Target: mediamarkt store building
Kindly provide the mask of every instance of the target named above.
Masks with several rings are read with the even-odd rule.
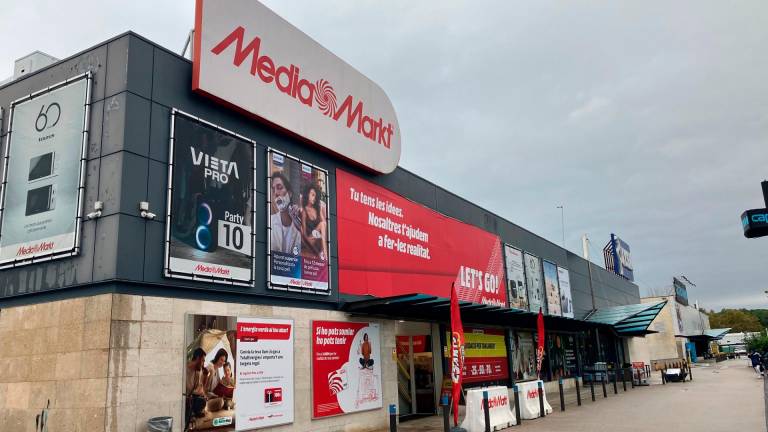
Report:
[[[370,430],[388,426],[388,405],[395,404],[402,420],[417,414],[435,414],[447,374],[446,335],[451,284],[457,284],[467,340],[465,386],[506,385],[535,378],[535,315],[541,307],[546,314],[546,354],[542,375],[546,382],[576,376],[602,363],[625,365],[628,338],[644,334],[648,325],[630,319],[654,305],[643,305],[618,318],[609,308],[640,303],[637,286],[520,227],[397,166],[403,141],[393,106],[380,87],[256,1],[231,1],[225,9],[210,0],[198,0],[192,62],[130,32],[0,86],[4,165],[0,239],[0,430],[30,430],[39,415],[52,431],[143,431],[149,417],[172,416],[175,430]]]

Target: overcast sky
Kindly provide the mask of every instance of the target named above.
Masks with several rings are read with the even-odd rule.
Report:
[[[559,204],[565,207],[565,247],[580,254],[580,236],[586,232],[593,242],[592,260],[601,263],[601,249],[612,231],[630,243],[637,281],[644,292],[670,285],[672,276],[683,274],[698,285],[688,293],[704,307],[768,307],[768,238],[745,240],[738,218],[744,209],[763,207],[759,181],[768,177],[768,1],[676,1],[605,2],[601,1],[283,1],[269,0],[265,4],[382,86],[397,109],[403,144],[402,166],[560,245],[562,236]],[[194,1],[69,1],[64,8],[59,1],[6,1],[0,19],[0,79],[12,75],[12,60],[37,49],[62,59],[129,29],[179,53],[193,23]]]

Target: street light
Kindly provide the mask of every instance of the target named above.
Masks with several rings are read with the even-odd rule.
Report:
[[[565,243],[564,224],[564,206],[560,205],[556,207],[561,210],[561,217],[562,237],[562,246],[564,250],[565,248]]]

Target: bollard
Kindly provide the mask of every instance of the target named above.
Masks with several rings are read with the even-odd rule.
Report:
[[[577,400],[577,405],[580,406],[582,405],[580,390],[580,377],[576,376],[578,377],[575,377],[576,392]]]
[[[446,396],[442,396],[441,400],[441,404],[443,408],[443,426],[444,432],[450,432],[450,420],[449,422],[450,413],[449,398]]]
[[[607,394],[606,383],[607,377],[604,375],[603,374],[601,383],[602,385],[602,389],[604,398],[607,398]]]
[[[565,411],[564,391],[563,386],[563,380],[561,377],[559,380],[559,389],[560,403],[561,411]]]
[[[543,385],[542,381],[538,381],[538,395],[539,399],[540,417],[545,417],[546,415],[544,408],[543,395]]]
[[[483,398],[482,402],[483,406],[484,416],[485,432],[491,432],[490,421],[489,410],[488,391],[484,389],[483,394]]]
[[[595,398],[594,383],[595,375],[593,374],[590,381],[590,386],[591,396],[592,402],[595,402]]]
[[[635,384],[634,369],[630,369],[631,384],[631,388],[635,389]]]
[[[627,391],[626,380],[626,369],[622,369],[622,381],[623,391],[625,392]]]
[[[614,394],[618,394],[617,383],[617,376],[618,370],[614,368],[613,385]]]
[[[516,421],[516,425],[521,425],[520,403],[519,398],[519,389],[517,385],[513,385],[514,395],[515,411]]]
[[[390,432],[397,432],[397,409],[395,404],[390,404],[389,406],[390,422]]]
[[[691,368],[689,364],[688,370],[688,374],[689,374],[690,381],[693,381],[692,366]]]
[[[662,384],[666,384],[665,373],[664,369],[663,371],[662,369],[661,372]]]

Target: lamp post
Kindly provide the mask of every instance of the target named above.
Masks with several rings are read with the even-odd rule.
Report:
[[[561,210],[561,218],[562,238],[562,246],[564,250],[565,248],[565,243],[564,224],[564,205],[560,205],[556,207]]]

